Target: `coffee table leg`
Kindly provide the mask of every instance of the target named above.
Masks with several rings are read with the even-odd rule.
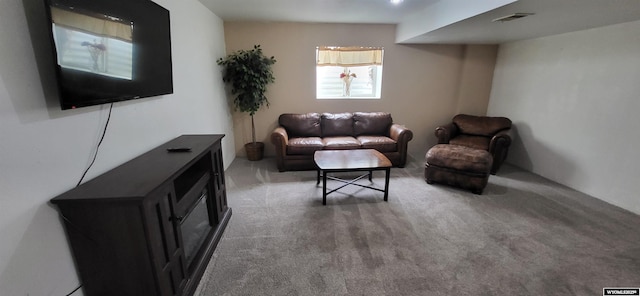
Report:
[[[323,205],[326,205],[326,200],[327,192],[326,194],[327,186],[326,187],[327,179],[327,172],[325,171],[322,172],[323,186]]]
[[[390,168],[386,168],[385,171],[385,182],[384,197],[384,201],[388,201],[389,184],[390,174]]]
[[[320,182],[320,171],[318,168],[317,173],[317,186]]]
[[[368,177],[370,182],[372,182],[372,172],[374,171],[370,170],[369,171],[369,176]]]

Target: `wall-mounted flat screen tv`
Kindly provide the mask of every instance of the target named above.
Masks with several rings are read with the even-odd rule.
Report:
[[[62,110],[75,108],[173,93],[170,24],[169,11],[153,2],[148,0],[45,0],[46,9],[50,25],[50,36],[53,46],[59,97]]]

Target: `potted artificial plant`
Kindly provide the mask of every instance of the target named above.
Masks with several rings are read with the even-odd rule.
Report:
[[[233,101],[236,109],[242,112],[248,112],[251,117],[252,133],[252,142],[245,144],[245,148],[248,160],[259,160],[263,158],[264,143],[256,141],[256,137],[254,119],[254,115],[259,109],[263,105],[269,106],[269,102],[265,94],[267,84],[274,82],[275,78],[272,71],[271,67],[276,61],[274,57],[267,57],[263,55],[260,45],[255,45],[253,49],[247,50],[240,50],[228,55],[227,57],[218,59],[216,64],[224,66],[223,81],[231,85],[231,93],[234,97]]]

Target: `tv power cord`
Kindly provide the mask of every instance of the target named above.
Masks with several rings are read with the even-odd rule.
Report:
[[[102,134],[98,143],[95,150],[92,160],[89,165],[83,173],[80,179],[76,185],[75,187],[78,187],[82,182],[84,178],[88,172],[95,162],[96,159],[99,151],[99,149],[104,139],[109,123],[112,111],[113,105],[115,103],[110,103],[110,105],[106,123],[102,132]],[[83,285],[81,282],[76,288],[69,293],[64,296],[70,296],[79,290]],[[70,223],[66,217],[62,216],[62,214],[60,214],[64,220],[65,220]]]

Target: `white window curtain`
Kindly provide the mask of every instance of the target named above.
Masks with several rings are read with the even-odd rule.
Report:
[[[346,67],[363,66],[382,65],[383,48],[379,47],[317,47],[317,66],[339,66]]]

